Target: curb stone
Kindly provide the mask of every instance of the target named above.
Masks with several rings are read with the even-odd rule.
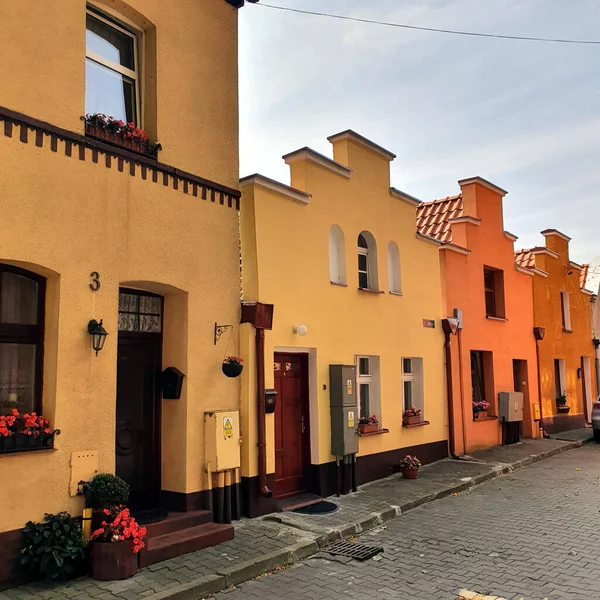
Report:
[[[146,600],[197,600],[222,590],[226,587],[226,581],[225,577],[217,575],[211,575],[199,578],[191,582],[171,587],[167,590],[146,596]]]

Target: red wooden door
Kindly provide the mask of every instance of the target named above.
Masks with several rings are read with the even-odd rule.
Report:
[[[308,389],[308,356],[301,354],[275,354],[275,388],[277,392],[277,401],[275,413],[275,453],[276,497],[282,498],[306,491],[310,465],[310,443]]]

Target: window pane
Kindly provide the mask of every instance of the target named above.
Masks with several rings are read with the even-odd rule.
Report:
[[[404,402],[405,410],[413,406],[413,398],[412,381],[404,381]]]
[[[160,315],[161,313],[161,298],[156,297],[152,296],[139,296],[139,309],[141,313],[145,313],[149,314]]]
[[[140,296],[134,294],[130,294],[119,292],[119,311],[130,312],[138,312],[138,308]]]
[[[86,86],[85,109],[87,114],[102,113],[117,119],[129,122],[136,122],[135,100],[135,83],[128,78],[90,59],[86,59]]]
[[[35,364],[36,346],[27,344],[0,344],[0,414],[8,414],[14,407],[21,412],[30,412],[34,410],[35,402]]]
[[[33,325],[37,324],[38,283],[31,279],[9,272],[3,272],[0,276],[0,322],[4,323],[28,325]]]
[[[147,333],[160,333],[162,330],[162,298],[153,296],[120,292],[119,297],[119,331],[137,331]]]
[[[366,240],[362,234],[360,234],[358,238],[358,247],[361,248],[368,249],[368,245],[366,241]]]
[[[403,373],[407,374],[411,374],[412,372],[412,360],[409,358],[404,358],[403,361]]]
[[[359,394],[360,400],[360,416],[370,416],[370,408],[369,404],[370,394],[370,384],[366,384],[362,383],[364,384],[360,384]]]
[[[139,329],[141,332],[152,333],[161,333],[161,317],[154,315],[141,315],[139,318],[139,322],[140,324]]]
[[[486,289],[494,290],[494,272],[490,271],[485,271],[484,274],[484,284]]]
[[[490,316],[496,316],[495,303],[495,296],[493,291],[485,291],[486,314]]]
[[[131,70],[135,70],[134,57],[134,46],[135,40],[130,36],[109,25],[87,13],[86,22],[86,44],[87,48],[107,59],[123,66]]]
[[[365,357],[366,358],[360,358],[359,361],[359,375],[369,375],[370,373],[369,363],[369,359]]]
[[[368,277],[366,273],[359,273],[359,287],[364,289],[368,289]]]
[[[358,267],[359,271],[367,271],[367,255],[363,254],[359,254],[358,257]]]

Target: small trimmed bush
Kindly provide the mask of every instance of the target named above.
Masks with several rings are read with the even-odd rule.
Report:
[[[129,485],[122,479],[115,475],[106,473],[102,473],[95,476],[84,488],[84,493],[86,501],[86,507],[94,509],[111,509],[126,504],[129,498]]]
[[[23,530],[23,543],[21,563],[37,577],[42,577],[49,581],[69,579],[82,574],[85,561],[84,545],[80,522],[64,511],[55,515],[45,514],[43,522],[28,522]]]

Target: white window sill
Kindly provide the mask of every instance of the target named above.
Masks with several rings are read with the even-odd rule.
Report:
[[[376,294],[384,294],[385,292],[383,291],[366,288],[361,288],[359,287],[358,289],[359,291],[371,293]]]
[[[389,291],[388,293],[391,295],[399,296],[403,296],[403,293],[401,292]]]
[[[507,318],[501,317],[497,317],[489,315],[486,315],[486,319],[496,321],[503,322],[507,322],[508,320]]]
[[[330,281],[331,285],[337,286],[340,287],[348,287],[348,285],[344,283],[341,283]]]

